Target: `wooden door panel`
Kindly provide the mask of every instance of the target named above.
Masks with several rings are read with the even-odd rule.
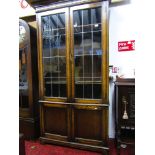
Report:
[[[83,110],[78,109],[75,109],[75,137],[78,137],[90,139],[95,139],[100,140],[101,138],[101,123],[102,115],[101,111],[84,110],[82,109]]]
[[[107,107],[97,105],[93,105],[89,104],[91,105],[77,105],[73,107],[72,112],[72,129],[73,139],[75,139],[75,141],[82,143],[96,145],[103,145],[103,143],[106,143],[107,135],[107,131],[106,129],[108,124],[106,123],[108,122],[107,115],[108,114]]]
[[[53,108],[45,108],[44,111],[45,123],[44,121],[45,125],[44,123],[45,127],[45,132],[50,133],[63,135],[67,135],[67,109],[61,108],[51,107]]]
[[[54,139],[58,139],[64,140],[64,137],[66,137],[65,139],[69,137],[70,127],[70,110],[69,105],[60,103],[61,104],[55,103],[49,102],[51,103],[45,102],[47,103],[43,102],[45,103],[41,103],[41,120],[42,132],[42,136],[49,137],[54,137]],[[62,139],[61,138],[62,136]]]

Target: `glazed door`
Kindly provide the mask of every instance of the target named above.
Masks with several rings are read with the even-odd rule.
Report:
[[[106,2],[102,2],[104,3],[99,3],[72,7],[70,12],[71,18],[71,51],[73,59],[72,66],[72,98],[75,98],[76,102],[98,103],[102,103],[103,100],[104,104],[107,100],[108,91],[107,82],[108,84],[107,77],[107,45],[106,47],[107,41],[107,12],[104,8],[106,7]]]
[[[108,66],[108,52],[107,45],[108,35],[107,31],[108,3],[106,2],[99,3],[95,3],[71,7],[70,11],[71,33],[71,46],[72,68],[72,97],[75,101],[71,107],[72,125],[72,138],[76,142],[83,144],[90,144],[94,146],[106,144],[108,135]]]
[[[69,56],[69,43],[68,38],[69,40],[68,15],[68,9],[60,9],[51,11],[44,12],[39,14],[40,30],[40,38],[39,42],[40,56],[40,71],[41,69],[40,79],[41,83],[40,84],[41,96],[43,96],[45,100],[60,101],[65,101],[70,98],[70,77]]]

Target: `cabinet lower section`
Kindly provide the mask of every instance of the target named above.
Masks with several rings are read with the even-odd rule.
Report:
[[[107,139],[108,141],[108,105],[96,104],[80,104],[76,105],[72,103],[57,103],[41,102],[40,110],[41,118],[41,136],[40,138],[41,142],[46,143],[44,142],[55,144],[73,147],[81,149],[103,152],[104,154],[108,154]]]

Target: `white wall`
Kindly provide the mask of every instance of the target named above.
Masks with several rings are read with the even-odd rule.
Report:
[[[109,18],[109,65],[112,65],[116,67],[119,67],[119,75],[123,75],[128,78],[134,77],[135,62],[136,46],[136,42],[137,42],[136,38],[136,34],[137,28],[134,22],[135,20],[135,13],[136,13],[132,3],[129,4],[121,5],[120,6],[110,7]],[[115,131],[114,112],[114,81],[111,81],[109,87],[109,100],[110,104],[109,115],[109,137],[114,139],[115,135]],[[118,52],[118,42],[121,41],[128,41],[130,40],[135,40],[135,50],[133,51]]]
[[[18,12],[19,10],[19,17],[22,17],[35,15],[35,10],[24,0],[19,0],[19,5],[18,10],[19,8]]]

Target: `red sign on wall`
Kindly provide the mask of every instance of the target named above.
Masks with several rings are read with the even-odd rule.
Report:
[[[129,41],[124,41],[118,42],[118,50],[119,52],[126,51],[130,51],[135,50],[135,40],[131,40]]]
[[[20,5],[22,9],[27,9],[25,8],[31,7],[25,0],[19,0]]]

